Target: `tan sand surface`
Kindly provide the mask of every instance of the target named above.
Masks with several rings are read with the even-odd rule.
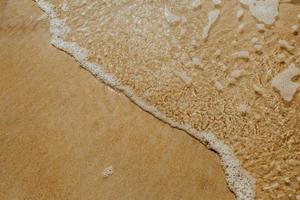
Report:
[[[35,3],[29,0],[1,0],[0,5],[0,167],[0,199],[7,200],[23,199],[30,200],[57,199],[126,200],[197,199],[201,200],[234,199],[233,195],[227,188],[224,175],[217,155],[183,132],[172,128],[143,111],[122,95],[113,91],[84,70],[69,56],[53,47],[49,43],[50,38],[48,20],[41,18],[37,20],[43,13],[37,7]],[[113,174],[107,178],[103,178],[102,173],[104,168],[113,165]]]

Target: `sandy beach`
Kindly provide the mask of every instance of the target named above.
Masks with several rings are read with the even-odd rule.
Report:
[[[0,199],[7,200],[17,199],[40,200],[52,199],[129,200],[136,199],[143,200],[184,199],[195,200],[234,199],[234,195],[227,187],[224,173],[217,154],[209,150],[198,141],[189,136],[185,132],[172,128],[139,108],[122,94],[117,93],[79,66],[72,57],[50,45],[49,21],[33,1],[29,0],[2,0],[0,4],[0,163]],[[102,171],[109,166],[113,166],[113,174],[104,179]]]

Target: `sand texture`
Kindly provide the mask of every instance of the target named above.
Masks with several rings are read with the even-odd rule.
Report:
[[[0,143],[0,200],[96,200],[150,200],[189,199],[193,200],[214,199],[233,200],[234,196],[227,187],[224,174],[217,154],[208,150],[196,140],[188,136],[185,132],[174,129],[140,109],[123,95],[115,92],[95,78],[88,72],[80,67],[70,56],[50,45],[49,21],[44,16],[42,12],[32,0],[6,0],[0,2]],[[101,173],[112,164],[114,173],[105,179]]]
[[[257,3],[252,7],[241,4],[236,0],[223,1],[220,5],[214,5],[212,1],[206,1],[200,6],[195,6],[189,1],[91,1],[37,0],[39,6],[47,12],[51,18],[52,44],[74,56],[83,66],[108,84],[122,90],[138,104],[161,119],[188,131],[192,135],[197,137],[198,130],[200,140],[209,143],[221,156],[229,185],[239,199],[253,199],[254,179],[256,188],[255,193],[256,199],[299,199],[300,183],[300,124],[299,65],[299,18],[300,8],[298,3],[293,1],[283,1],[275,6],[276,0],[266,0],[271,7],[266,6],[261,15],[252,8],[262,3]],[[217,138],[205,137],[202,131],[214,134]],[[243,10],[243,15],[237,16],[238,10]],[[240,161],[241,167],[236,162],[235,157]],[[148,105],[154,107],[148,110]],[[229,153],[228,146],[233,153]],[[137,101],[136,97],[144,102]],[[224,141],[224,145],[218,141]],[[275,18],[270,19],[269,15]]]

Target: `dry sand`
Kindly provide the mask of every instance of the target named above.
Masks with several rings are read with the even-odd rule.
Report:
[[[49,43],[50,38],[48,21],[42,17],[42,11],[30,0],[1,0],[0,5],[0,143],[0,199],[6,200],[19,199],[37,200],[62,199],[99,199],[103,200],[162,199],[213,199],[234,199],[233,195],[227,188],[223,171],[217,155],[183,132],[172,128],[143,111],[123,96],[113,91],[84,70],[69,56],[53,47]],[[113,166],[113,174],[107,178],[103,178],[102,171],[111,165]]]

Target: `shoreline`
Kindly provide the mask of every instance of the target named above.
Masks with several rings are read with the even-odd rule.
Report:
[[[88,51],[77,46],[77,44],[64,41],[64,40],[60,37],[68,33],[68,27],[64,26],[63,20],[58,19],[52,5],[47,0],[34,0],[38,5],[50,18],[50,31],[52,34],[52,39],[51,43],[57,48],[66,52],[72,56],[84,68],[106,84],[115,89],[122,92],[124,94],[133,102],[141,108],[165,123],[169,124],[170,126],[184,131],[204,144],[217,153],[222,163],[225,173],[227,182],[229,187],[235,194],[238,200],[243,200],[254,199],[255,191],[255,181],[246,171],[242,169],[237,159],[233,154],[229,147],[222,142],[221,140],[217,139],[213,133],[200,132],[194,129],[192,129],[190,125],[181,125],[169,119],[163,114],[153,107],[145,102],[134,94],[132,90],[126,86],[120,85],[114,76],[105,73],[100,66],[94,63],[90,63],[88,60]]]

